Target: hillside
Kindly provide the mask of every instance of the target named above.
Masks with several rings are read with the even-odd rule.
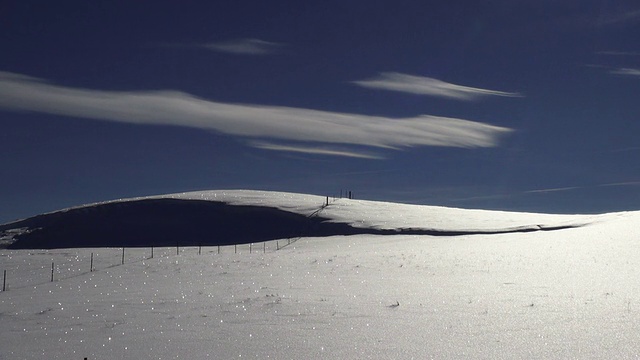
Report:
[[[345,199],[337,199],[301,194],[237,190],[233,191],[205,191],[120,200],[82,206],[50,213],[0,226],[0,245],[14,249],[38,248],[42,249],[91,247],[201,246],[241,244],[286,238],[365,234],[379,235],[402,234],[446,236],[556,230],[587,225],[602,218],[598,216],[567,216],[470,210]]]
[[[146,205],[206,207],[199,201],[211,202],[220,216],[220,204],[231,215],[242,217],[241,225],[259,230],[275,219],[319,216],[319,225],[332,224],[372,233],[303,237],[285,247],[281,239],[255,245],[156,248],[153,258],[149,249],[78,248],[43,250],[0,250],[0,269],[7,272],[7,290],[0,293],[0,339],[0,359],[178,359],[182,358],[369,359],[504,359],[631,358],[640,353],[640,285],[639,212],[632,212],[585,216],[527,214],[440,208],[340,199],[319,210],[326,198],[295,194],[236,191],[179,194],[90,205],[45,215],[63,217],[75,212],[100,213],[104,206],[124,206],[124,211],[137,220]],[[434,231],[436,235],[404,233],[412,231]],[[253,211],[257,211],[262,222],[251,222]],[[17,225],[29,226],[29,219]]]

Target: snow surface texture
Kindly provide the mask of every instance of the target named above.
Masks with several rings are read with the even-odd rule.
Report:
[[[413,228],[426,216],[442,229],[491,229],[530,226],[586,225],[562,230],[440,237],[423,235],[362,235],[304,238],[276,251],[286,240],[251,245],[201,248],[166,249],[157,249],[153,260],[148,249],[129,249],[123,266],[119,249],[0,250],[0,270],[7,269],[7,291],[0,293],[0,359],[94,359],[265,358],[288,359],[311,358],[483,359],[488,358],[631,358],[640,353],[640,250],[637,245],[639,212],[583,216],[561,216],[477,211],[342,200],[330,204],[322,212],[336,211],[330,218],[336,221],[354,221],[361,226]],[[275,193],[217,192],[214,197],[229,196],[224,201],[255,205],[257,199],[307,214],[317,209],[322,197],[302,196]],[[56,262],[55,281],[50,283],[51,262]],[[90,254],[94,252],[94,272],[89,271]],[[202,196],[195,193],[172,196]]]

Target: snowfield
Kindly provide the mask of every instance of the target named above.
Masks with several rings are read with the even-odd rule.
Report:
[[[639,212],[592,215],[557,215],[468,210],[339,199],[323,207],[327,198],[308,195],[246,191],[214,191],[167,195],[161,198],[216,201],[234,205],[266,206],[309,216],[316,212],[328,221],[375,229],[423,229],[445,231],[507,231],[501,233],[446,236],[418,235],[337,235],[325,237],[303,237],[287,246],[286,238],[252,245],[195,247],[155,248],[153,259],[149,248],[126,249],[125,264],[121,265],[121,248],[90,248],[43,250],[0,250],[0,271],[7,270],[7,291],[0,292],[0,359],[229,359],[233,358],[314,359],[393,359],[633,358],[640,354],[640,288]],[[94,272],[90,271],[90,255],[94,252]],[[54,282],[50,281],[52,261],[55,265]]]

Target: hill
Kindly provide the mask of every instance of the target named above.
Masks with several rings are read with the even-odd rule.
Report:
[[[365,234],[403,234],[445,236],[557,230],[586,225],[598,220],[598,216],[567,216],[470,210],[345,199],[337,199],[301,194],[238,190],[234,191],[206,191],[119,200],[76,207],[41,215],[0,226],[0,245],[11,249],[103,247],[196,246],[240,244],[286,238]]]

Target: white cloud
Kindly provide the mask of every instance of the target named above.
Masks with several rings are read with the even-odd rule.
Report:
[[[210,50],[227,53],[251,55],[263,55],[272,53],[278,51],[283,45],[278,43],[270,42],[258,39],[249,38],[245,39],[238,39],[220,42],[209,43],[200,45],[202,47]]]
[[[224,103],[204,100],[180,91],[106,91],[74,88],[54,85],[36,78],[12,73],[0,72],[0,109],[46,113],[80,118],[148,125],[164,125],[188,127],[214,131],[237,136],[311,142],[370,146],[386,148],[395,148],[415,146],[441,146],[471,148],[497,146],[500,136],[510,133],[511,129],[468,120],[425,115],[409,118],[392,118],[287,107]]]
[[[640,77],[640,69],[628,68],[620,68],[612,70],[609,72],[612,74],[627,76]]]
[[[354,81],[357,85],[368,88],[409,93],[420,95],[425,95],[448,98],[459,100],[473,100],[479,97],[484,96],[522,97],[523,95],[518,93],[506,92],[464,86],[445,82],[437,79],[391,72],[381,73],[378,77],[366,80]]]
[[[252,146],[257,148],[274,151],[295,152],[299,153],[321,155],[336,156],[356,158],[367,159],[383,159],[383,157],[369,153],[362,152],[332,147],[322,146],[283,145],[282,145],[261,141],[251,142]]]

